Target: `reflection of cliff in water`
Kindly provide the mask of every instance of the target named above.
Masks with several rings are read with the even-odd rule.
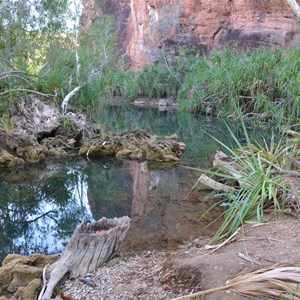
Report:
[[[131,210],[131,216],[132,220],[131,227],[124,241],[124,248],[137,250],[173,247],[183,242],[212,232],[212,228],[204,230],[205,226],[210,222],[206,219],[204,222],[199,222],[200,217],[209,207],[208,203],[203,201],[205,196],[198,193],[192,197],[186,197],[199,174],[183,168],[176,168],[165,170],[150,171],[147,167],[147,162],[140,163],[134,162],[129,166],[134,180],[133,187],[133,196]],[[213,213],[207,216],[213,218]],[[215,212],[215,216],[220,214]]]
[[[205,226],[214,218],[218,216],[220,212],[209,213],[210,220],[206,219],[199,222],[200,217],[209,207],[209,203],[204,201],[205,194],[197,192],[191,196],[186,197],[200,173],[179,167],[155,170],[149,170],[146,162],[107,160],[93,165],[87,170],[88,200],[94,219],[99,219],[103,216],[111,218],[127,215],[131,217],[131,225],[124,242],[124,248],[138,250],[173,247],[178,244],[212,232],[216,227],[204,230]]]
[[[121,217],[126,215],[130,216],[132,193],[132,178],[128,170],[129,164],[115,159],[105,159],[91,165],[89,169],[86,170],[88,187],[87,190],[87,194],[89,203],[94,219],[97,220],[104,216],[108,218]]]

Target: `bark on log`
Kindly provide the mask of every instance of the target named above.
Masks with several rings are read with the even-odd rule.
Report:
[[[286,129],[286,133],[288,137],[291,137],[300,138],[300,132],[293,131],[288,129],[287,131]]]
[[[71,278],[74,278],[85,275],[86,273],[93,272],[102,265],[117,252],[130,226],[130,217],[123,217],[121,218],[108,219],[103,218],[98,221],[91,224],[81,224],[75,231],[67,245],[60,259],[49,267],[50,275],[49,281],[42,299],[51,298],[55,287],[65,274],[69,272]]]
[[[220,183],[212,179],[204,174],[203,174],[198,178],[198,182],[199,182],[204,185],[214,190],[223,191],[227,193],[228,192],[234,192],[235,190],[235,188],[222,183]]]
[[[249,184],[243,180],[241,173],[238,171],[240,171],[242,167],[236,163],[234,162],[233,158],[227,155],[223,152],[221,151],[217,151],[213,162],[213,166],[218,167],[223,167],[227,172],[229,174],[238,181],[239,184],[241,188],[245,188],[249,187]]]

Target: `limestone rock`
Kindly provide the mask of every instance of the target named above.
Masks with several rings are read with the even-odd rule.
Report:
[[[42,287],[42,281],[40,278],[36,278],[31,281],[27,285],[23,287],[19,287],[15,295],[18,299],[37,299]]]
[[[15,107],[11,107],[11,111],[14,128],[13,132],[0,132],[0,167],[13,167],[21,165],[25,163],[36,163],[41,161],[48,157],[64,157],[70,152],[74,152],[75,145],[77,146],[82,144],[84,138],[89,139],[97,133],[97,128],[88,122],[85,115],[81,114],[76,114],[69,112],[65,115],[61,115],[53,103],[47,103],[29,94],[29,102],[25,106],[25,101],[22,97]]]
[[[31,163],[35,163],[39,162],[44,159],[47,155],[48,151],[47,147],[40,145],[38,146],[32,146],[24,148],[18,148],[17,151],[17,155],[24,158],[25,161]]]
[[[12,118],[15,127],[15,131],[22,133],[26,132],[28,134],[39,136],[47,135],[54,131],[59,125],[60,111],[55,107],[54,103],[46,103],[42,101],[37,97],[33,95],[29,95],[28,99],[20,98],[19,102],[15,108],[15,113]]]
[[[78,154],[77,147],[80,147],[79,154],[84,155],[116,156],[117,158],[144,159],[173,162],[178,161],[186,145],[177,142],[178,137],[174,135],[166,137],[157,144],[157,137],[149,134],[142,130],[138,130],[126,131],[120,134],[111,133],[106,135],[102,126],[87,122],[85,115],[77,114],[69,112],[63,116],[58,114],[57,110],[50,105],[48,105],[32,96],[31,101],[31,106],[27,107],[21,105],[15,113],[15,117],[16,126],[15,131],[10,133],[0,133],[0,166],[9,167],[13,167],[27,163],[37,163],[49,157],[63,157],[70,154]],[[28,133],[26,130],[26,123],[28,126]],[[34,125],[30,123],[32,118]],[[45,116],[49,114],[48,118]]]
[[[116,155],[117,158],[126,158],[136,159],[138,160],[143,158],[143,153],[142,149],[138,149],[138,148],[136,149],[132,149],[134,150],[128,149],[124,149],[117,152]]]
[[[147,157],[146,155],[147,160],[161,161],[165,161],[169,162],[174,161],[179,161],[179,157],[181,156],[185,149],[185,144],[176,142],[177,141],[171,140],[162,140],[164,141],[160,141],[148,144],[147,151]]]
[[[178,137],[176,135],[172,135],[158,141],[156,136],[151,136],[142,130],[135,130],[133,131],[127,131],[119,135],[116,135],[110,138],[106,136],[104,139],[98,138],[92,140],[84,144],[80,149],[79,154],[84,155],[103,155],[115,156],[118,158],[143,159],[159,161],[176,162],[185,150],[185,144],[176,141]]]
[[[9,153],[5,150],[1,150],[3,151],[0,151],[0,166],[3,167],[14,167],[22,165],[26,164],[24,163],[26,162],[22,159],[14,156]]]
[[[73,138],[76,140],[80,140],[83,136],[83,132],[85,128],[86,130],[87,123],[86,116],[82,114],[76,114],[71,112],[69,112],[64,115],[65,116],[61,116],[60,120],[60,124],[57,129],[56,134],[57,135],[61,135],[65,136],[69,138]]]
[[[0,289],[2,290],[2,294],[9,299],[17,299],[36,300],[36,297],[41,288],[41,280],[43,269],[46,264],[51,264],[57,260],[59,256],[48,256],[40,254],[35,254],[28,256],[24,256],[16,254],[8,254],[4,260],[0,269]]]

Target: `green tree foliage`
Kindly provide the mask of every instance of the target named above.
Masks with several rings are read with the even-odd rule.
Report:
[[[62,39],[62,34],[66,29],[68,6],[68,0],[59,0],[49,1],[35,0],[31,1],[19,0],[7,0],[1,2],[0,7],[0,96],[3,101],[1,101],[1,111],[5,111],[7,106],[12,100],[16,100],[18,95],[32,91],[38,93],[37,88],[37,84],[39,76],[44,76],[49,67],[47,64],[47,54],[51,49],[55,43],[60,44]]]
[[[96,80],[109,68],[114,65],[117,59],[116,48],[115,26],[113,16],[103,16],[93,22],[89,28],[81,31],[79,27],[80,9],[80,1],[63,0],[47,1],[36,0],[32,1],[19,0],[19,1],[9,0],[0,5],[0,97],[5,96],[9,103],[21,93],[33,91],[51,96],[60,102],[68,96],[68,100],[72,97],[76,96],[81,104],[87,105],[86,99],[94,99],[102,88],[102,83],[96,84]],[[71,9],[71,4],[77,7]]]
[[[29,62],[34,62],[44,54],[41,51],[53,36],[56,33],[66,29],[66,21],[68,6],[68,0],[63,0],[45,1],[39,0],[27,1],[23,0],[13,1],[3,1],[3,3],[0,7],[0,45],[1,57],[6,59],[7,61],[12,62],[15,68],[30,70]]]
[[[62,39],[60,39],[52,49],[52,51],[48,51],[46,60],[51,67],[51,71],[45,78],[41,78],[39,82],[39,89],[44,93],[55,93],[59,100],[65,99],[69,92],[79,87],[78,91],[71,97],[76,97],[76,104],[79,106],[88,106],[93,104],[94,100],[99,99],[98,95],[104,87],[101,77],[115,66],[117,59],[115,28],[115,23],[112,16],[105,15],[100,18],[91,24],[89,28],[78,32],[70,33]]]

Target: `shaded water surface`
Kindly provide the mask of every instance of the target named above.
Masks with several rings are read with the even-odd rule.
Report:
[[[157,135],[168,135],[176,133],[187,145],[187,150],[179,165],[172,166],[153,163],[131,161],[103,158],[70,158],[63,161],[47,162],[16,170],[0,170],[0,260],[9,252],[27,254],[35,252],[56,253],[61,251],[77,226],[82,222],[91,222],[104,216],[111,218],[127,215],[132,218],[131,226],[123,246],[129,250],[141,250],[173,247],[187,240],[192,240],[198,236],[211,233],[216,227],[205,228],[205,226],[218,216],[219,211],[213,211],[199,221],[202,214],[207,211],[212,201],[205,201],[205,192],[189,193],[200,173],[182,167],[182,165],[196,166],[208,168],[216,150],[221,147],[206,134],[211,133],[228,144],[232,142],[223,122],[215,122],[187,114],[180,114],[128,107],[108,107],[100,110],[97,120],[110,130],[119,131],[140,128]],[[235,134],[240,135],[238,127]]]

